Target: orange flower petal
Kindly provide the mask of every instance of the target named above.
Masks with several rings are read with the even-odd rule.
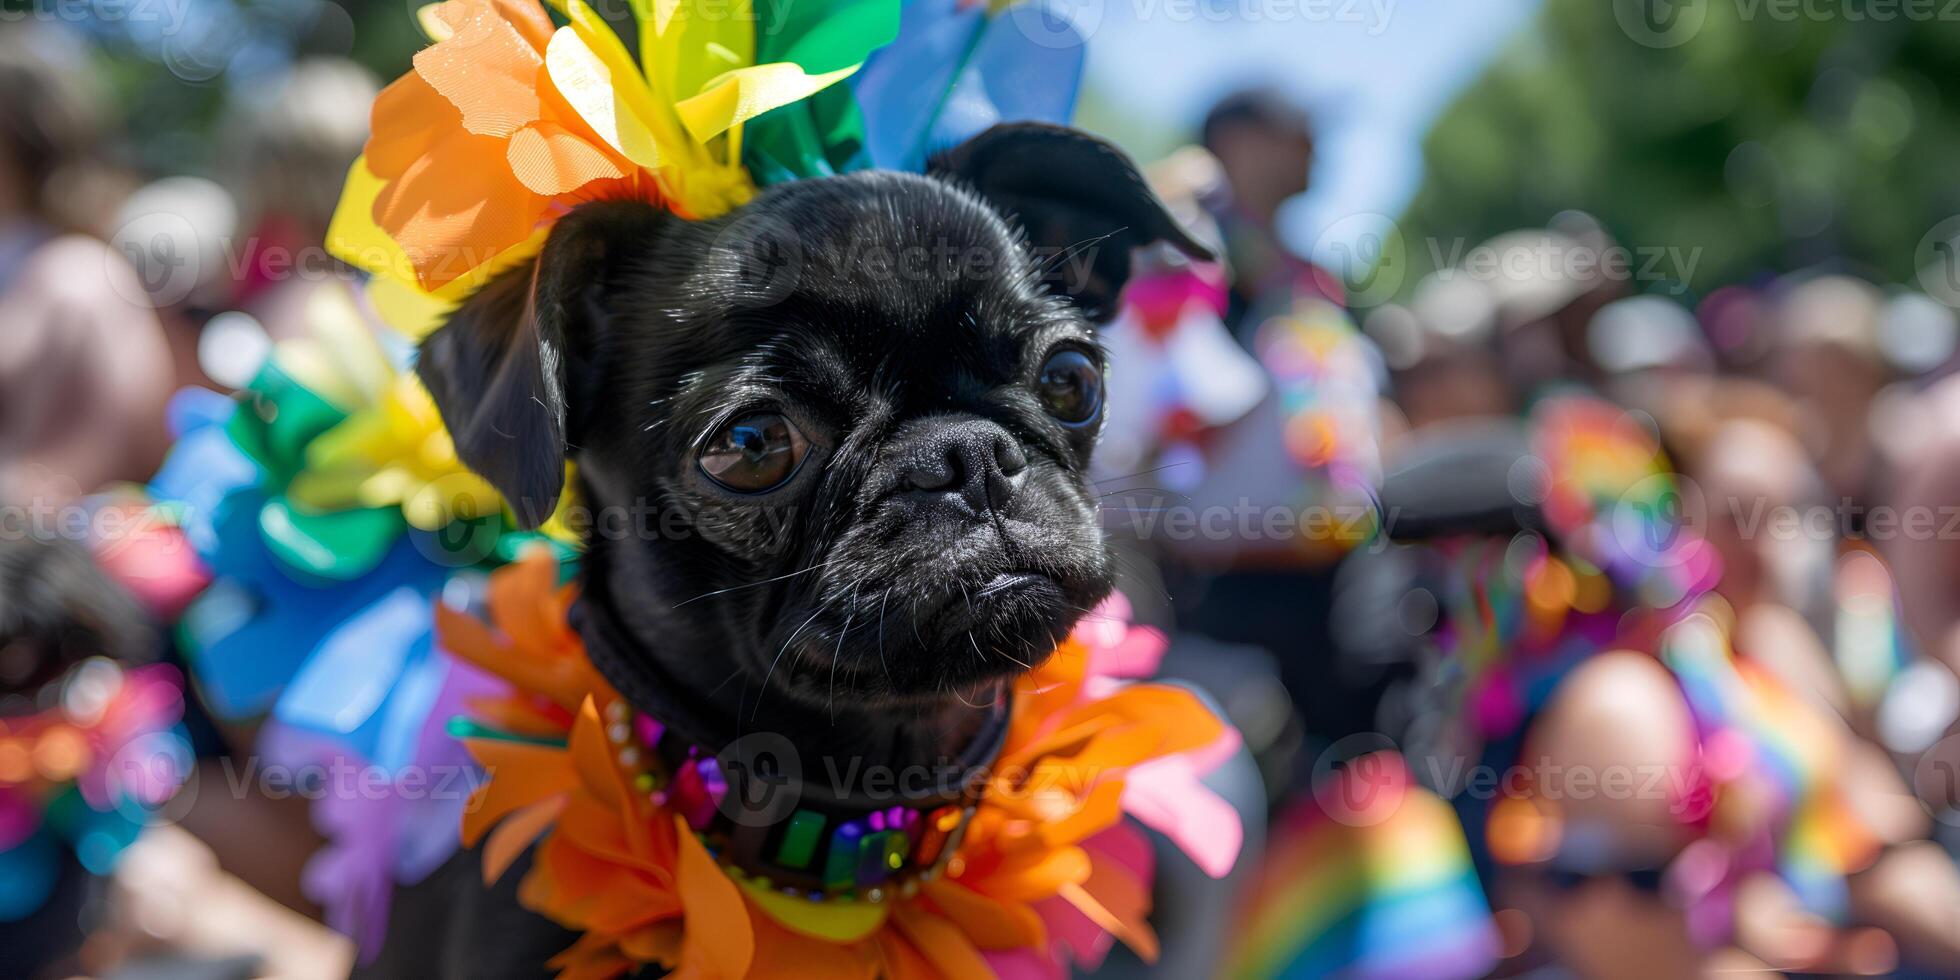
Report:
[[[642,928],[620,940],[619,948],[635,960],[642,963],[658,963],[671,968],[679,959],[684,927],[680,921],[675,920]]]
[[[549,829],[565,804],[563,797],[553,797],[521,808],[499,823],[489,835],[485,843],[482,855],[483,877],[486,884],[494,884],[518,857]]]
[[[576,193],[594,182],[625,178],[628,166],[607,151],[554,122],[542,121],[522,128],[512,137],[507,154],[509,165],[519,181],[535,193],[550,196]]]
[[[1062,888],[1086,880],[1092,871],[1090,858],[1081,848],[1072,846],[1050,850],[1040,849],[1004,856],[996,867],[982,876],[971,872],[959,880],[970,887],[1002,901],[1030,902],[1053,896]]]
[[[496,5],[483,0],[452,0],[439,15],[455,32],[452,36],[418,52],[412,58],[416,72],[461,112],[463,129],[481,136],[506,138],[540,117],[540,89],[548,84],[540,47],[533,46]]]
[[[576,641],[564,618],[565,608],[558,600],[558,563],[548,549],[532,548],[491,578],[486,595],[492,623],[516,645],[535,657],[542,652],[557,653]]]
[[[1099,926],[1121,940],[1147,962],[1155,962],[1160,952],[1155,932],[1142,918],[1126,919],[1104,905],[1083,886],[1072,884],[1063,887],[1059,894]]]
[[[593,933],[581,937],[574,945],[550,960],[546,966],[559,971],[557,980],[608,980],[627,972],[635,965],[621,954],[611,942]]]
[[[747,974],[754,955],[754,931],[749,910],[737,886],[720,868],[678,815],[673,818],[678,840],[678,877],[687,920],[681,966],[701,971],[701,975],[737,980]]]
[[[517,810],[568,791],[575,785],[565,761],[565,750],[557,747],[487,738],[465,740],[465,745],[486,771],[488,779],[470,800],[462,820],[462,841],[467,846],[474,846],[493,825]]]
[[[872,980],[878,975],[879,957],[875,944],[868,942],[843,944],[810,939],[778,925],[766,914],[751,917],[755,928],[755,957],[749,973],[756,977],[795,977],[801,980]]]
[[[455,107],[434,90],[419,74],[409,72],[388,85],[378,94],[370,113],[371,136],[364,150],[369,171],[378,177],[393,178],[401,176],[415,160],[430,151],[441,134],[461,127],[461,117]]]
[[[893,911],[893,920],[899,929],[939,975],[949,980],[993,980],[994,974],[968,937],[951,920],[926,910],[915,903],[903,903]]]
[[[502,141],[455,130],[436,140],[428,151],[408,163],[400,177],[385,184],[375,202],[374,219],[401,247],[425,290],[434,291],[528,239],[547,208],[548,200],[527,190],[510,172]]]
[[[584,850],[642,872],[664,887],[673,888],[674,844],[670,834],[653,834],[653,846],[645,852],[636,851],[617,809],[604,805],[588,794],[579,793],[571,800],[560,818],[556,832],[573,840]],[[657,829],[666,828],[663,821]]]
[[[931,963],[907,940],[896,929],[884,929],[874,936],[885,980],[938,980],[939,975]]]
[[[605,734],[594,699],[588,696],[580,708],[570,738],[570,756],[582,788],[604,804],[616,810],[626,810],[626,790],[613,760],[613,749]],[[629,812],[622,817],[630,818]]]
[[[1025,904],[1005,903],[981,894],[959,883],[940,879],[927,884],[922,892],[982,949],[1003,949],[1023,946],[1041,947],[1046,945],[1046,932],[1038,914]]]

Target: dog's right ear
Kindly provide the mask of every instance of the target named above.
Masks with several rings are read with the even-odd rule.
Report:
[[[1214,256],[1179,224],[1128,156],[1110,142],[1072,128],[1036,122],[1000,123],[962,143],[931,157],[927,173],[965,184],[1019,224],[1033,247],[1046,255],[1087,259],[1085,270],[1056,269],[1064,280],[1050,285],[1077,305],[1092,322],[1105,323],[1116,314],[1119,296],[1130,275],[1133,250],[1163,240],[1194,259],[1209,260]]]
[[[416,371],[430,392],[453,439],[459,460],[502,493],[522,527],[534,528],[554,513],[562,488],[568,437],[567,360],[573,349],[586,347],[603,316],[603,295],[623,263],[651,248],[665,213],[641,201],[587,204],[558,220],[538,257],[498,276],[469,297],[421,345]]]

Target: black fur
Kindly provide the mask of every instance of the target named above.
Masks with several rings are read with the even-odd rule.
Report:
[[[492,282],[425,343],[420,368],[467,463],[507,493],[519,518],[534,523],[551,513],[564,460],[577,464],[580,520],[590,515],[582,624],[600,667],[642,707],[709,740],[761,729],[789,736],[811,770],[819,757],[856,756],[895,765],[956,751],[984,717],[1001,681],[1041,661],[1111,586],[1111,570],[1085,468],[1102,421],[1072,427],[1047,414],[1032,385],[1052,352],[1074,346],[1100,361],[1092,324],[1113,309],[1133,248],[1162,238],[1196,252],[1122,154],[1094,139],[1052,126],[1001,126],[937,158],[930,176],[872,172],[782,184],[721,219],[691,223],[641,203],[589,204],[558,223],[539,261]],[[759,495],[729,493],[699,471],[698,453],[724,422],[761,410],[783,414],[809,436],[810,453],[787,485]]]

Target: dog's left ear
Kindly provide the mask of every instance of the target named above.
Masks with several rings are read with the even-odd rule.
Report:
[[[580,407],[568,393],[576,352],[595,348],[605,319],[602,298],[623,265],[649,250],[666,218],[651,205],[634,201],[588,203],[558,220],[537,257],[507,270],[471,295],[422,343],[416,368],[453,438],[458,458],[503,494],[522,527],[534,528],[551,516],[561,495],[568,444],[578,441]]]
[[[1211,251],[1194,240],[1175,220],[1130,159],[1111,143],[1074,129],[1043,123],[1001,123],[930,159],[928,173],[966,183],[1008,217],[1019,222],[1040,257],[1058,256],[1049,281],[1076,303],[1093,323],[1107,322],[1116,312],[1118,297],[1129,276],[1132,250],[1163,240],[1195,259],[1212,259]],[[1069,262],[1058,258],[1073,253]]]

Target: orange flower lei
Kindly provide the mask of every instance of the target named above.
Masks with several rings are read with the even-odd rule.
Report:
[[[562,978],[606,978],[648,963],[700,977],[954,978],[1057,974],[1062,946],[1081,959],[1100,955],[1083,933],[1114,935],[1149,959],[1157,948],[1149,926],[1148,851],[1122,825],[1125,779],[1136,766],[1217,745],[1233,734],[1192,692],[1145,682],[1118,686],[1090,670],[1091,649],[1074,636],[1040,667],[1016,681],[1009,731],[985,794],[944,874],[882,901],[814,902],[778,893],[725,872],[679,814],[635,789],[635,776],[609,745],[603,718],[624,713],[623,699],[587,661],[581,641],[565,621],[576,587],[559,585],[555,558],[539,549],[493,576],[488,597],[490,623],[439,606],[437,629],[445,649],[509,681],[511,694],[476,705],[476,722],[501,734],[468,736],[465,743],[490,776],[464,817],[464,842],[482,842],[485,877],[493,882],[534,842],[537,851],[517,894],[524,906],[585,935],[552,962]]]

